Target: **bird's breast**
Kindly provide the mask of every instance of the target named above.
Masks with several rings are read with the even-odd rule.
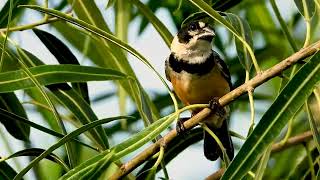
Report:
[[[184,71],[179,73],[175,72],[171,73],[171,80],[174,90],[183,103],[186,105],[202,103],[207,103],[215,97],[220,97],[224,95],[230,91],[230,88],[228,83],[222,75],[216,66],[208,73],[203,75],[191,74]]]

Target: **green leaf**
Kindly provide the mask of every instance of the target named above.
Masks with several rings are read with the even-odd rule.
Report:
[[[172,34],[171,34],[167,28],[156,16],[151,10],[148,6],[144,5],[140,0],[130,0],[138,9],[149,21],[155,28],[163,39],[169,48],[171,43],[171,42],[173,38]]]
[[[304,18],[308,21],[312,18],[316,11],[315,4],[314,0],[294,0],[295,3],[301,15],[305,17]]]
[[[106,8],[109,8],[114,5],[114,4],[116,0],[108,0],[108,2],[106,6]]]
[[[241,149],[228,168],[222,178],[223,180],[228,179],[241,179],[251,169],[271,142],[273,142],[285,125],[300,108],[311,93],[314,87],[320,79],[320,54],[316,53],[309,62],[304,65],[288,83],[271,106],[263,116],[259,123],[245,142]]]
[[[114,158],[113,156],[113,161],[117,161],[118,160],[124,156],[136,150],[148,142],[154,139],[175,120],[174,116],[170,116],[172,117],[164,117],[154,122],[154,123],[147,127],[143,130],[130,137],[130,138],[111,148],[111,150],[109,149],[102,152],[98,155],[86,161],[67,173],[63,178],[71,177],[72,176],[81,172],[86,168],[86,171],[94,172],[94,170],[91,170],[97,168],[96,164],[104,158],[109,155],[109,153],[114,151],[115,153]]]
[[[16,122],[18,122],[25,126],[30,127],[32,127],[38,130],[53,136],[61,138],[65,136],[64,135],[57,132],[53,130],[47,128],[43,126],[37,124],[25,118],[10,112],[5,110],[5,109],[0,108],[0,117],[4,118],[5,119],[9,119],[11,123]],[[96,151],[97,151],[97,148],[95,148],[80,141],[76,139],[72,139],[75,141],[78,143],[79,143]]]
[[[175,157],[191,145],[196,143],[203,139],[203,129],[201,128],[195,128],[188,131],[188,133],[184,136],[177,136],[172,140],[166,144],[166,147],[163,161],[166,164],[170,163]],[[154,159],[150,159],[139,171],[137,174],[138,174],[140,179],[145,179],[146,174],[147,175],[146,171],[150,169],[155,163],[157,159],[155,157]],[[157,172],[162,168],[158,167]]]
[[[185,19],[184,20],[181,24],[181,27],[184,26],[184,25],[189,23],[193,21],[202,19],[206,17],[208,17],[208,15],[206,13],[202,12],[197,12],[195,13],[194,13],[189,16]]]
[[[57,85],[50,85],[50,87],[48,87],[61,103],[65,105],[66,108],[70,110],[74,115],[82,124],[86,124],[93,121],[98,119],[94,112],[88,103],[86,103],[84,99],[67,84],[61,84]],[[93,130],[89,131],[92,136],[88,137],[94,142],[102,149],[106,149],[109,145],[107,137],[104,131],[100,125]],[[36,57],[32,55],[26,53],[27,58],[25,58],[25,61],[29,63],[31,67],[44,65],[43,64],[43,62],[42,62]]]
[[[316,121],[313,116],[314,116],[311,110],[310,104],[306,101],[306,105],[305,105],[308,117],[310,128],[312,132],[315,143],[317,148],[320,154],[320,134],[318,130],[318,126],[319,127]],[[315,102],[316,109],[314,113],[319,113],[320,106],[319,106],[320,104],[319,99],[320,101],[320,97],[316,97],[316,104]],[[315,93],[315,96],[319,96],[319,94],[317,93]],[[316,92],[317,88],[316,87],[314,92]]]
[[[0,115],[0,122],[4,125],[6,129],[11,135],[17,139],[25,141],[29,141],[30,127],[31,126],[15,121],[11,121],[13,120],[4,116]],[[23,117],[27,119],[28,118],[26,113],[24,109],[19,100],[14,93],[0,93],[0,107],[1,109],[5,109],[8,111]]]
[[[84,66],[74,65],[70,65],[64,64],[66,65],[45,65],[29,68],[30,71],[39,82],[43,85],[47,85],[68,82],[79,82],[94,81],[117,80],[127,78],[124,74],[114,70],[95,67]],[[0,74],[0,92],[9,92],[21,89],[25,89],[30,88],[35,86],[31,79],[25,74],[23,70],[14,71],[1,73]]]
[[[37,29],[33,29],[34,32],[43,43],[48,49],[56,58],[60,64],[75,64],[80,65],[77,59],[73,54],[69,48],[61,41],[53,35],[47,32]],[[85,99],[88,104],[90,104],[90,102],[88,92],[88,88],[87,83],[71,83],[72,87]]]
[[[226,18],[232,25],[236,30],[242,37],[250,46],[252,49],[253,45],[252,38],[252,34],[251,29],[247,21],[242,19],[238,16],[234,14],[230,13],[225,13],[226,17]],[[248,71],[250,71],[252,64],[252,60],[251,62],[250,56],[246,48],[243,43],[236,38],[235,39],[236,49],[237,51],[239,60],[242,66]]]
[[[33,160],[23,169],[15,176],[14,180],[20,179],[36,164],[41,160],[47,156],[55,150],[64,144],[70,141],[70,140],[86,131],[95,127],[102,124],[110,122],[115,120],[122,119],[132,119],[132,117],[124,116],[119,116],[115,117],[112,117],[99,120],[92,122],[81,127],[73,131],[58,141],[58,142],[51,146],[45,151],[40,155]],[[110,152],[110,150],[108,150],[106,151]]]
[[[94,34],[99,36],[103,38],[103,39],[92,36],[90,36],[102,45],[97,48],[103,51],[101,47],[108,50],[101,53],[110,53],[108,61],[104,61],[106,56],[102,56],[99,60],[101,64],[103,63],[105,67],[111,67],[115,69],[125,73],[135,79],[136,77],[126,57],[120,47],[127,51],[135,56],[145,64],[153,71],[157,74],[167,88],[169,91],[169,89],[162,77],[155,70],[151,65],[145,58],[129,45],[118,39],[111,34],[110,30],[104,21],[101,13],[94,3],[88,1],[72,1],[72,4],[77,15],[81,20],[73,18],[62,13],[58,11],[47,9],[45,9],[51,11],[58,17],[66,20],[69,19],[68,21],[81,27]],[[140,89],[130,89],[130,85],[126,82],[120,82],[120,83],[130,96],[136,103],[139,108],[139,112],[143,114],[143,109],[140,109],[141,105],[141,99],[135,99],[141,97],[136,93]],[[158,113],[149,97],[148,96],[147,102],[152,112],[153,116],[158,117]],[[148,121],[148,118],[143,120]],[[47,11],[46,13],[51,13]],[[141,85],[138,86],[141,87]]]
[[[84,168],[77,167],[70,171],[59,179],[59,180],[80,179],[99,179],[100,175],[104,172],[104,170],[110,166],[113,160],[115,154],[114,150],[112,150],[106,155],[98,161],[94,163],[89,166],[85,166]]]
[[[4,158],[6,159],[1,159],[0,162],[1,164],[1,161],[5,161],[12,158],[23,156],[38,156],[45,151],[44,149],[36,148],[29,148],[31,149],[26,149],[16,152],[8,157]],[[63,160],[61,159],[56,155],[52,153],[49,154],[49,155],[45,157],[47,159],[62,166],[63,167],[65,171],[69,171],[69,167],[65,164]]]
[[[3,180],[12,180],[17,174],[15,170],[9,165],[5,162],[0,162],[0,179]]]
[[[0,12],[0,27],[2,28],[7,26],[8,18],[10,8],[10,1],[12,1],[13,6],[12,11],[12,16],[11,20],[12,20],[16,17],[20,15],[22,11],[23,10],[16,7],[23,4],[27,4],[31,1],[30,0],[7,0],[5,4],[2,8]]]
[[[262,180],[263,176],[265,173],[266,168],[269,160],[271,151],[272,149],[272,145],[269,145],[269,147],[267,147],[267,149],[262,156],[260,160],[260,161],[259,165],[255,174],[256,176],[255,175],[255,180]]]

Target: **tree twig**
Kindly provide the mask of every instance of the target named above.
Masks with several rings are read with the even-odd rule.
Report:
[[[272,145],[272,151],[270,152],[274,153],[279,152],[290,147],[300,144],[309,140],[312,139],[312,131],[307,131],[305,132],[300,134],[292,137],[287,140],[285,144],[284,144],[280,142],[276,143]],[[206,178],[206,180],[217,180],[221,178],[225,170],[224,168],[221,168]]]
[[[261,73],[260,73],[253,78],[219,99],[219,103],[224,106],[235,100],[235,99],[244,94],[251,88],[254,88],[262,84],[272,78],[278,75],[283,71],[287,69],[294,64],[303,59],[312,55],[320,49],[320,41],[319,41],[293,54],[289,57],[272,67]],[[144,162],[154,154],[158,152],[161,143],[165,144],[173,139],[177,134],[176,130],[174,129],[167,134],[162,138],[155,143],[151,145],[142,152],[126,163],[122,165],[116,173],[112,175],[110,179],[119,179],[123,177],[132,171]],[[194,116],[185,122],[184,121],[184,126],[186,129],[190,129],[195,126],[211,113],[211,111],[209,108],[205,108]]]

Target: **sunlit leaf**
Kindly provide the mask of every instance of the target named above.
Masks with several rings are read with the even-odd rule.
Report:
[[[17,157],[26,156],[38,156],[45,151],[44,149],[36,148],[29,148],[31,149],[26,149],[16,152],[13,154],[5,158],[5,160],[6,160]],[[61,159],[56,155],[52,153],[49,154],[49,155],[45,157],[47,159],[60,165],[64,168],[65,171],[69,171],[69,167],[65,164],[63,160]]]
[[[40,155],[33,160],[23,169],[15,176],[15,179],[20,179],[36,164],[41,160],[47,156],[56,149],[60,147],[64,144],[68,142],[73,138],[99,125],[110,122],[115,120],[122,119],[132,119],[132,117],[124,116],[120,116],[116,117],[112,117],[99,120],[92,122],[81,127],[73,131],[65,136],[56,143],[50,147]],[[106,150],[109,152],[110,152],[110,150]]]
[[[56,58],[60,64],[75,64],[79,65],[79,63],[77,59],[73,54],[69,48],[61,41],[53,35],[47,32],[43,31],[39,29],[33,29],[34,32],[43,43],[48,49]],[[88,92],[88,87],[86,83],[71,83],[72,87],[86,100],[86,102],[90,104],[90,102]]]
[[[222,179],[239,179],[245,175],[254,165],[268,145],[276,138],[284,126],[300,108],[311,93],[315,85],[320,79],[320,55],[318,52],[313,58],[300,69],[281,92],[277,98],[261,119],[256,127],[246,141],[226,171]]]
[[[64,64],[66,65],[44,65],[30,68],[30,71],[39,82],[43,85],[47,85],[68,82],[79,82],[94,81],[117,80],[127,78],[124,74],[114,70],[94,67],[74,65],[70,65]],[[0,73],[0,92],[9,92],[17,90],[22,89],[30,88],[35,86],[34,84],[22,70]]]
[[[316,10],[315,8],[315,4],[314,0],[294,0],[295,3],[298,9],[301,14],[306,20],[310,20],[313,16],[314,15]]]
[[[252,38],[252,34],[251,29],[247,21],[242,19],[238,16],[234,14],[230,13],[224,13],[226,14],[226,18],[232,25],[236,30],[242,37],[251,47],[252,49],[253,45]],[[243,67],[249,72],[252,65],[252,62],[250,58],[250,56],[246,48],[243,43],[236,38],[235,37],[235,42],[239,60]]]

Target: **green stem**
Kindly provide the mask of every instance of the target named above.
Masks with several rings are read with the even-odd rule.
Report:
[[[253,129],[255,124],[254,119],[255,121],[255,109],[254,105],[253,92],[253,87],[252,89],[248,89],[248,94],[250,106],[250,113],[251,111],[250,120],[250,126],[249,130],[248,135],[250,135]],[[250,78],[249,71],[246,70],[246,77],[245,82],[248,82]]]
[[[9,28],[4,28],[0,29],[0,33],[4,32],[8,32],[21,31],[31,29],[37,26],[43,25],[46,24],[53,22],[59,21],[59,19],[57,18],[50,18],[46,20],[44,19],[43,19],[37,22],[30,24],[18,26],[13,27]]]
[[[165,147],[161,146],[160,147],[159,155],[156,162],[155,163],[152,168],[156,169],[158,167],[162,160],[164,156],[164,148]]]
[[[283,32],[284,33],[286,37],[289,42],[289,43],[294,51],[297,52],[298,50],[298,48],[288,28],[283,18],[282,17],[280,12],[275,2],[275,0],[270,0],[271,5],[274,12],[279,22]]]
[[[310,168],[312,180],[316,180],[315,169],[314,171],[312,156],[311,158],[310,150],[308,146],[308,144],[304,143],[305,148],[306,150],[306,154],[308,159],[308,163]]]
[[[311,25],[310,20],[306,20],[306,36],[305,41],[303,47],[303,48],[307,47],[310,43],[311,39]]]
[[[311,35],[311,18],[307,7],[308,7],[306,0],[302,0],[304,15],[304,17],[306,25],[306,36],[305,41],[303,47],[307,47],[310,43]]]

